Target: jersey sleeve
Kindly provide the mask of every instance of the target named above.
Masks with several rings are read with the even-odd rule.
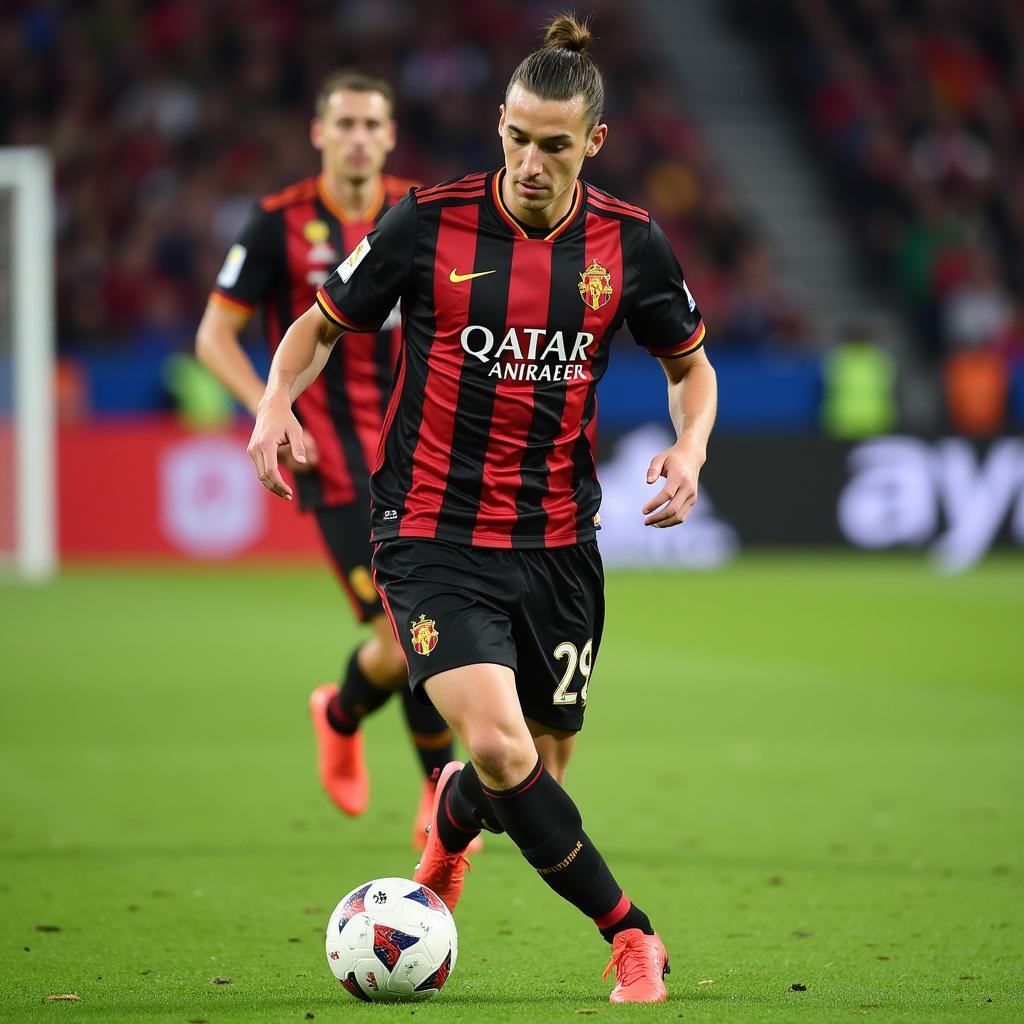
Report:
[[[323,314],[329,319],[346,330],[356,332],[377,331],[386,320],[402,295],[412,274],[417,218],[416,204],[410,192],[384,215],[370,234],[362,239],[317,291],[316,300]]]
[[[241,312],[250,313],[266,296],[276,275],[280,271],[282,228],[280,218],[256,205],[238,238],[230,248],[218,275],[212,298],[221,304]]]
[[[700,348],[704,342],[705,328],[700,311],[686,284],[682,270],[663,231],[652,218],[650,225],[650,234],[642,268],[638,294],[625,320],[636,342],[657,357],[676,357],[690,354]]]

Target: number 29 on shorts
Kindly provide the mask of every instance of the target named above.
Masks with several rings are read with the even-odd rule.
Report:
[[[566,660],[565,668],[561,679],[553,694],[553,705],[573,705],[579,702],[586,705],[592,659],[592,637],[578,650],[575,644],[567,641],[557,645],[552,653],[556,661]],[[578,667],[583,680],[578,692],[569,691]]]

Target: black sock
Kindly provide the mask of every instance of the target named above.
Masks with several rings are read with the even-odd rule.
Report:
[[[391,695],[392,691],[374,685],[366,676],[358,664],[358,648],[352,655],[348,663],[343,681],[337,693],[327,705],[327,717],[330,724],[336,731],[344,735],[352,735],[358,730],[361,719],[381,707]]]
[[[583,831],[580,814],[571,798],[545,769],[539,758],[535,767],[521,783],[507,790],[492,790],[482,785],[482,791],[489,799],[498,819],[528,861],[552,889],[592,919],[609,942],[617,932],[630,928],[640,928],[645,934],[654,934],[646,914],[632,904],[614,878],[600,854]]]
[[[645,934],[655,934],[647,915],[632,903],[623,891],[620,900],[612,910],[602,918],[595,918],[595,923],[599,929],[602,936],[607,942],[611,943],[618,932],[636,928],[641,930]]]
[[[403,685],[403,708],[407,726],[426,778],[430,779],[454,758],[453,738],[451,730],[440,714],[433,707],[422,703],[416,698],[408,685]]]
[[[474,765],[470,762],[447,784],[438,818],[439,835],[443,846],[451,852],[462,852],[483,828],[496,834],[504,831],[498,821],[490,802],[485,794]]]

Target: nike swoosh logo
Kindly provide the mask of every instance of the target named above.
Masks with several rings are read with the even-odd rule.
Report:
[[[495,273],[497,271],[493,270],[466,274],[459,274],[454,267],[450,273],[449,279],[451,283],[460,283],[465,281]]]

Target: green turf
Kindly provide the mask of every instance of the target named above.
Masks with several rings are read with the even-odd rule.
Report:
[[[325,965],[322,934],[331,907],[347,889],[375,875],[411,873],[408,835],[418,784],[397,708],[388,708],[366,728],[375,793],[367,816],[352,822],[335,813],[317,788],[305,700],[311,685],[333,676],[356,631],[327,571],[73,571],[44,589],[1,587],[2,673],[0,704],[0,1019],[14,1021],[300,1022],[305,1020],[538,1021],[581,1019],[727,1021],[1007,1021],[1023,1019],[1024,879],[1024,562],[995,560],[960,578],[939,578],[917,559],[753,557],[715,575],[613,575],[609,582],[609,628],[592,684],[588,723],[568,780],[591,834],[634,899],[651,913],[672,954],[671,1001],[662,1007],[611,1008],[599,975],[607,954],[591,925],[549,893],[501,837],[477,860],[458,914],[462,952],[451,982],[431,1005],[364,1008],[340,989]],[[76,993],[80,1003],[47,1003],[47,994]]]

